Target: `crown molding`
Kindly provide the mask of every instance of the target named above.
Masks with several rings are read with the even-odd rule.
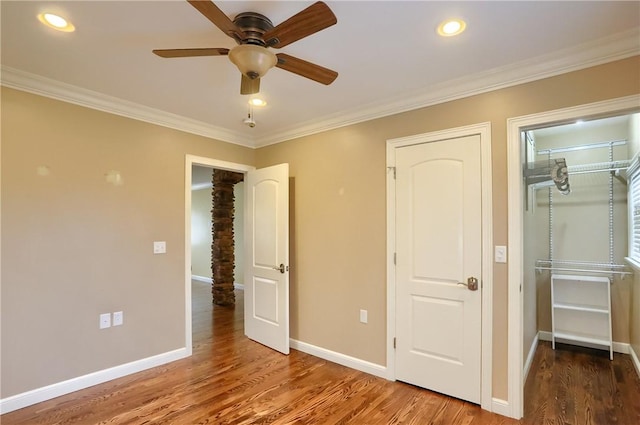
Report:
[[[5,66],[1,66],[0,85],[106,112],[198,135],[250,148],[258,148],[379,118],[476,95],[635,56],[640,54],[640,27],[568,49],[561,50],[502,67],[495,68],[472,76],[452,80],[425,87],[417,93],[403,93],[397,96],[363,105],[356,111],[341,111],[296,125],[264,137],[248,138],[244,135],[189,118],[156,109]]]
[[[364,105],[357,111],[342,111],[324,117],[320,120],[307,121],[287,130],[256,140],[254,145],[258,148],[305,136],[396,114],[451,101],[583,69],[634,56],[640,55],[640,27],[570,48],[561,50],[502,67],[495,68],[472,76],[447,81],[427,87],[412,96],[406,94]]]
[[[139,104],[90,90],[2,65],[1,68],[0,85],[93,109],[129,118],[226,142],[251,148],[255,147],[253,141],[240,134],[196,120]]]

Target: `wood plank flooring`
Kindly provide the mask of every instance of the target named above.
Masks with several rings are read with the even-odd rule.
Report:
[[[208,285],[194,282],[193,325],[194,348],[192,357],[99,385],[3,415],[0,419],[1,425],[114,424],[131,425],[154,424],[414,424],[468,425],[557,424],[640,425],[640,382],[627,356],[616,355],[614,362],[604,362],[571,350],[553,350],[543,344],[538,350],[526,391],[526,419],[517,421],[483,411],[478,406],[398,382],[391,382],[293,350],[289,356],[283,356],[247,339],[243,334],[242,291],[237,291],[238,306],[234,308],[213,307],[210,302]]]
[[[536,352],[529,377],[525,386],[525,424],[563,425],[567,424],[594,425],[640,425],[640,380],[629,355],[614,353],[614,361],[609,361],[609,351],[583,348],[570,345],[556,344],[556,350],[551,349],[551,342],[541,342]]]

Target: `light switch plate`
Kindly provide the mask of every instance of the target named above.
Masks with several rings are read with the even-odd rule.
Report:
[[[162,254],[166,253],[166,241],[154,241],[153,250],[154,248],[154,254]]]
[[[360,309],[360,322],[363,323],[368,323],[368,314],[367,310]]]
[[[507,261],[507,250],[506,246],[495,246],[495,255],[494,255],[496,264],[497,263],[506,263]]]

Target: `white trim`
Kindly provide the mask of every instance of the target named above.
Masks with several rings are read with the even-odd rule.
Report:
[[[192,270],[191,257],[191,206],[192,192],[191,188],[192,182],[192,166],[196,165],[225,170],[243,173],[254,170],[256,168],[249,165],[230,162],[211,158],[203,157],[187,154],[185,157],[185,178],[184,182],[185,206],[185,226],[184,230],[185,240],[184,244],[185,248],[185,269],[184,274],[185,296],[185,345],[190,356],[192,352],[192,305],[191,298],[192,294],[191,289]]]
[[[640,263],[634,259],[630,257],[625,257],[624,259],[627,264],[632,267],[635,272],[640,272]]]
[[[481,395],[481,407],[486,410],[493,411],[492,393],[493,307],[493,231],[492,186],[491,137],[491,122],[483,123],[395,139],[387,140],[387,209],[387,366],[387,379],[395,380],[395,352],[393,345],[396,324],[395,293],[395,272],[394,257],[396,236],[395,231],[395,182],[394,178],[395,156],[395,149],[405,146],[450,138],[462,137],[472,135],[480,135],[481,151],[482,195],[482,300]]]
[[[524,395],[523,358],[523,323],[522,306],[523,298],[520,286],[523,281],[523,210],[522,199],[523,195],[522,158],[520,133],[522,129],[544,126],[551,123],[560,124],[579,119],[611,116],[640,110],[640,94],[621,98],[512,118],[507,119],[507,161],[508,210],[508,282],[508,399],[511,411],[508,416],[519,419],[523,416]]]
[[[181,348],[172,351],[95,372],[32,390],[12,396],[0,400],[0,415],[76,391],[155,367],[187,357],[190,355],[185,348]]]
[[[520,62],[428,86],[416,93],[400,93],[395,97],[378,100],[361,106],[355,110],[341,111],[294,125],[276,133],[262,137],[252,137],[188,118],[43,77],[5,66],[1,67],[2,78],[0,82],[4,86],[111,113],[243,146],[257,148],[358,123],[476,95],[635,56],[640,53],[637,42],[640,30],[635,28],[573,47],[530,58]]]
[[[629,354],[632,360],[632,362],[639,377],[640,377],[640,360],[638,356],[633,348],[630,344],[629,349]]]
[[[193,280],[199,281],[200,282],[212,284],[212,278],[203,276],[196,275],[192,275],[191,278]]]
[[[505,416],[509,416],[510,408],[508,401],[496,398],[492,398],[492,412],[498,414]]]
[[[234,144],[252,148],[255,144],[242,134],[196,120],[97,92],[2,65],[0,69],[2,78],[0,82],[3,86],[93,109],[149,123],[202,136]]]
[[[533,340],[526,359],[524,367],[523,374],[524,382],[526,382],[529,373],[538,345],[540,338],[540,331],[535,336]]]
[[[629,354],[630,350],[630,345],[631,344],[627,343],[612,341],[612,348],[614,352],[622,354]],[[546,331],[538,331],[537,338],[541,341],[552,342],[552,332]],[[567,341],[566,343],[571,345],[575,345],[590,348],[600,348],[602,347],[594,344],[592,344],[574,341],[572,340],[571,342]],[[556,341],[563,342],[563,339],[556,339]],[[606,350],[608,351],[608,347]]]
[[[307,343],[293,339],[290,339],[290,348],[303,352],[328,361],[335,363],[379,377],[386,378],[387,374],[387,370],[384,366],[363,360]]]
[[[208,277],[200,276],[196,275],[192,275],[190,279],[210,284],[214,283],[213,282],[212,278]],[[239,282],[234,282],[234,289],[239,290],[244,290],[244,284],[238,283]]]

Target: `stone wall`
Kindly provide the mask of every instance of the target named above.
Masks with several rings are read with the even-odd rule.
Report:
[[[233,225],[234,213],[234,185],[243,180],[244,174],[223,170],[214,169],[212,179],[212,215],[213,227],[212,234],[213,238],[212,249],[212,289],[213,303],[217,305],[235,305],[234,284],[234,268],[235,254]]]

